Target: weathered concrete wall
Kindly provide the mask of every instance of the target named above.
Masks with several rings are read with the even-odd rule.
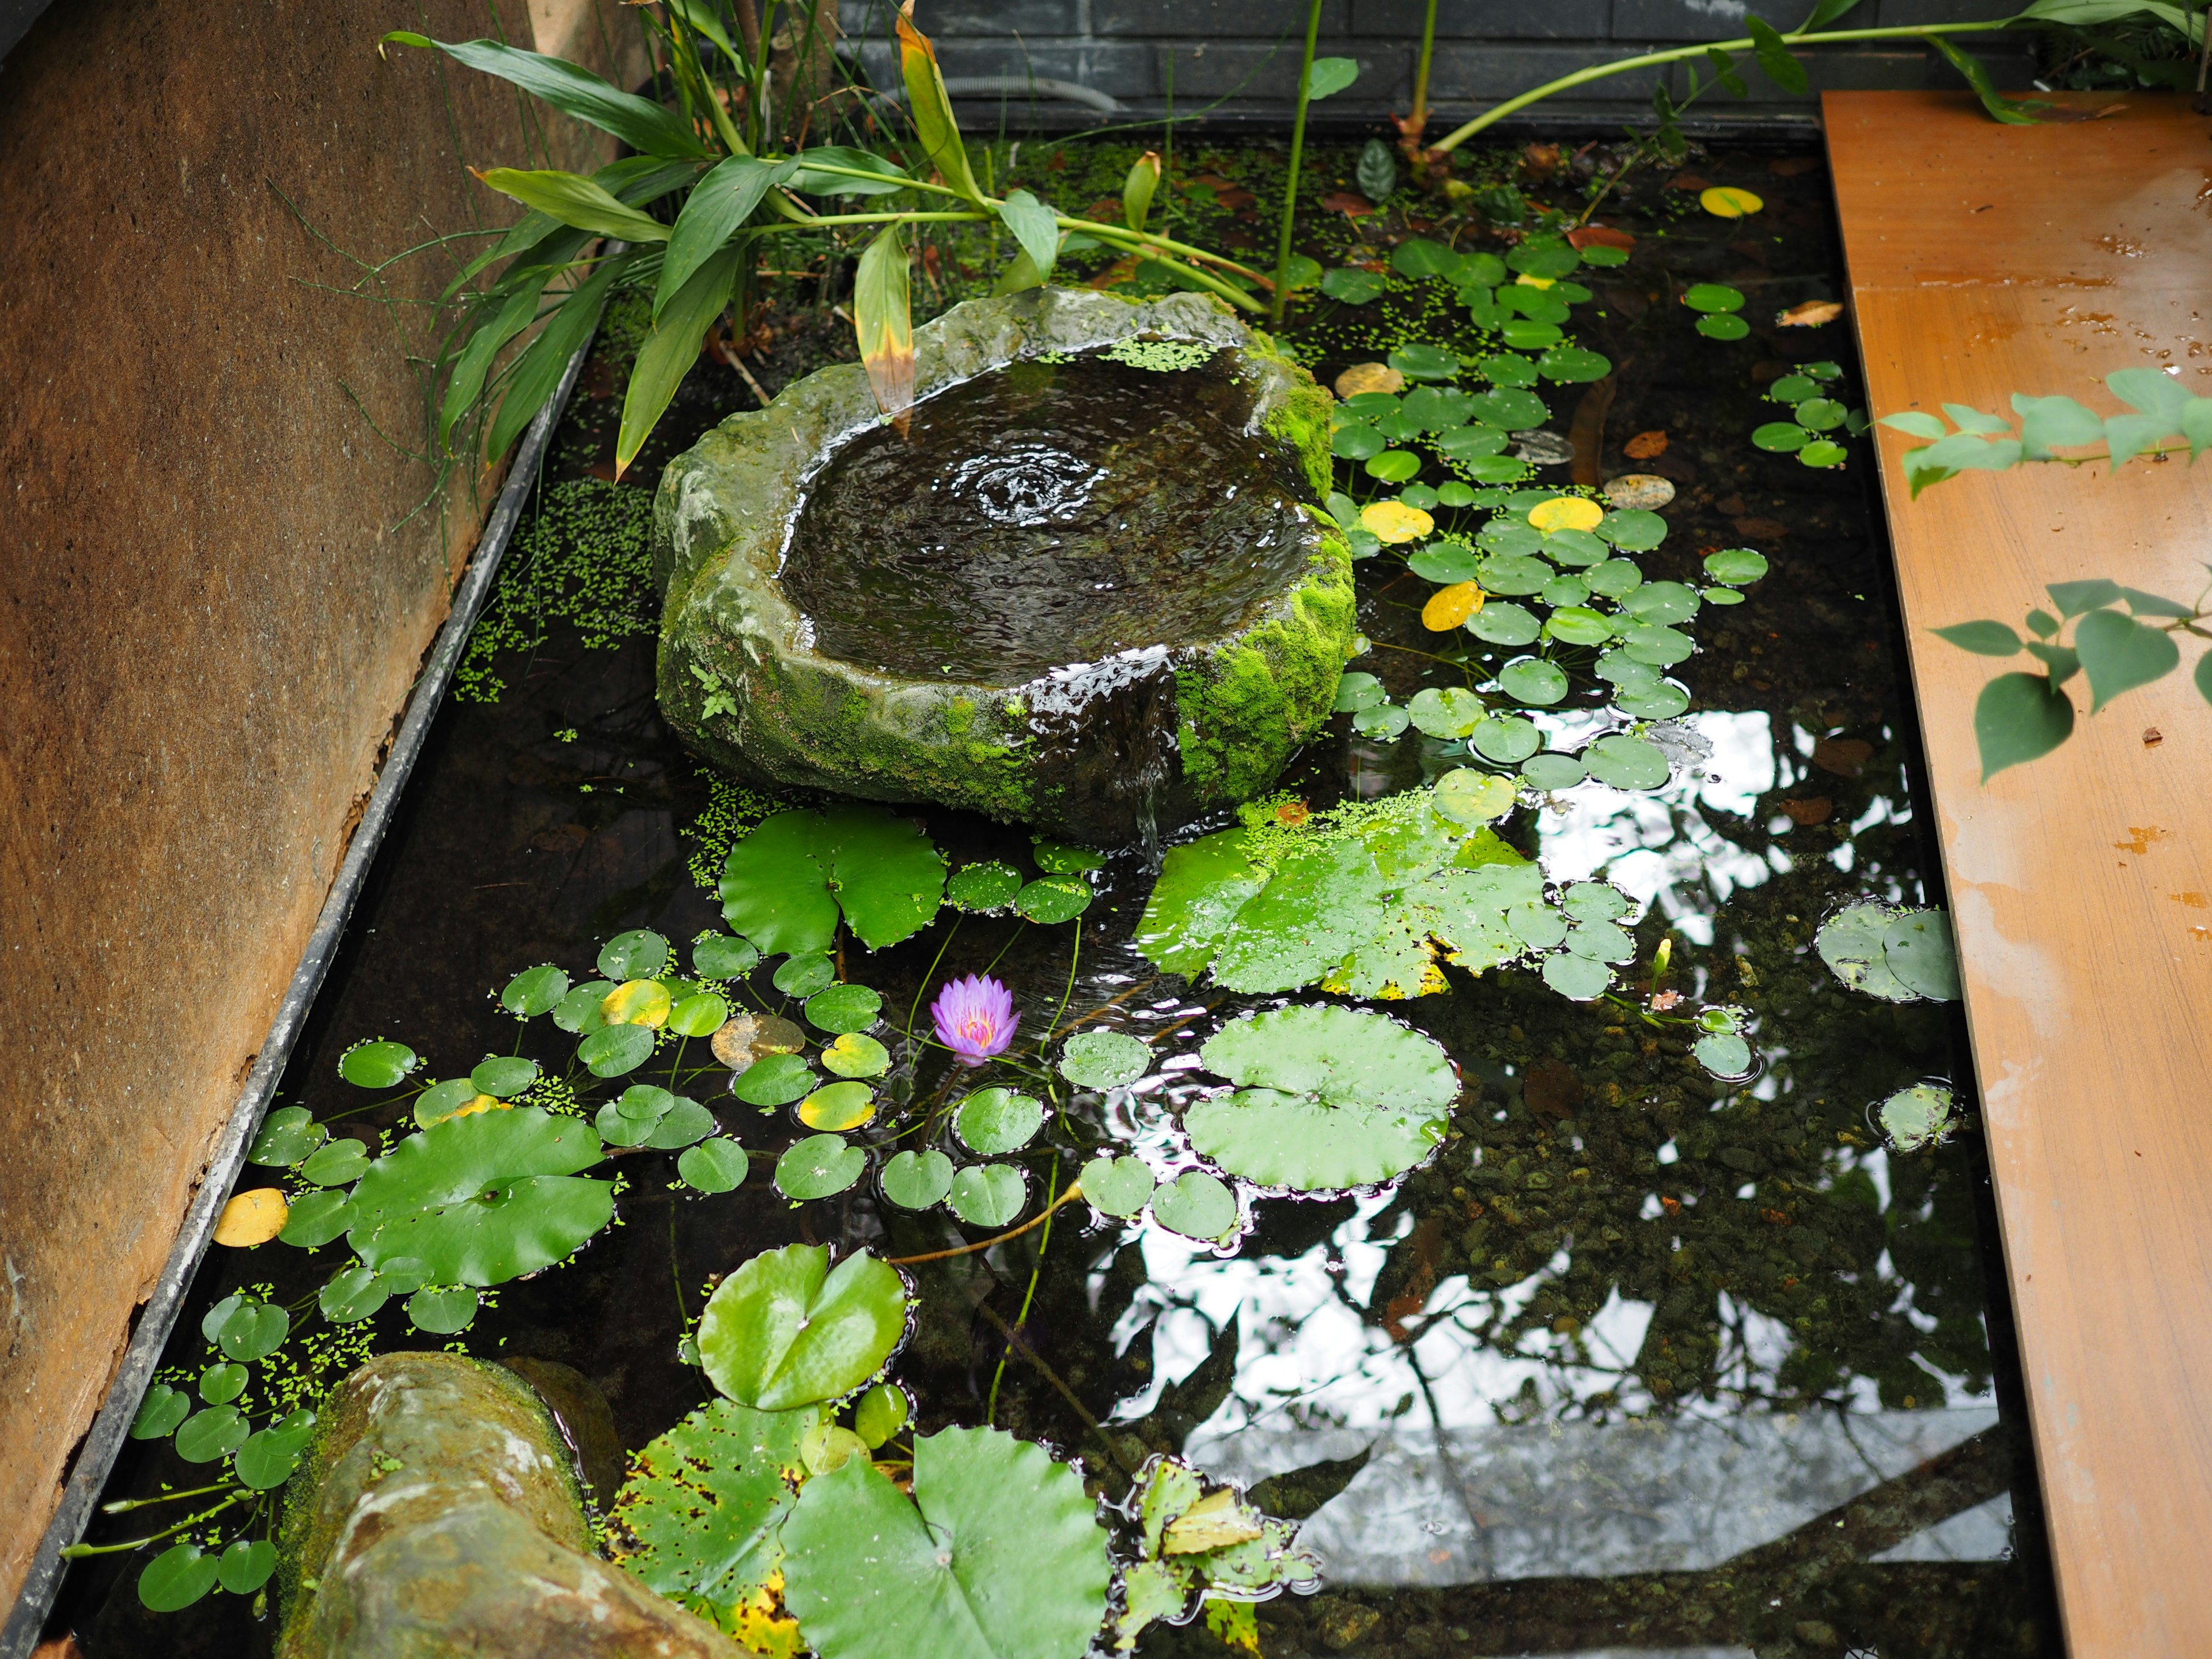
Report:
[[[338,249],[380,258],[439,232],[511,221],[516,209],[471,181],[463,163],[594,164],[600,141],[537,109],[526,128],[513,90],[414,51],[378,55],[377,35],[402,26],[453,40],[488,32],[478,0],[107,0],[51,9],[8,57],[0,88],[0,216],[10,234],[0,295],[0,368],[9,392],[0,474],[0,968],[13,988],[0,1068],[0,1592],[12,1599],[88,1425],[323,902],[396,717],[474,540],[488,481],[461,476],[419,512],[433,478],[370,429],[419,447],[422,413],[398,330],[419,343],[426,318],[326,291],[362,274],[301,223],[277,192]],[[634,82],[645,66],[634,22],[609,0],[505,0],[506,38],[571,52]],[[394,295],[435,294],[457,261],[435,256],[390,273]]]

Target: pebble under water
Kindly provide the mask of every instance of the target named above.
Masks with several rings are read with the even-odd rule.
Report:
[[[1320,1202],[1245,1195],[1243,1232],[1225,1251],[1073,1206],[1011,1244],[914,1266],[920,1321],[893,1366],[927,1431],[989,1421],[1075,1458],[1111,1500],[1130,1462],[1176,1450],[1304,1524],[1325,1584],[1261,1604],[1255,1636],[1266,1659],[1576,1656],[1577,1659],[1983,1659],[2057,1652],[2022,1405],[1956,1008],[1873,1001],[1841,986],[1811,946],[1823,918],[1858,896],[1939,904],[1872,486],[1863,464],[1821,471],[1747,446],[1787,357],[1848,355],[1834,330],[1727,344],[1691,333],[1669,285],[1726,280],[1757,295],[1756,313],[1838,289],[1823,174],[1808,159],[1735,150],[1700,160],[1701,172],[1768,198],[1758,234],[1662,206],[1607,215],[1645,235],[1649,264],[1586,274],[1598,314],[1582,336],[1620,365],[1592,418],[1607,471],[1663,475],[1676,491],[1650,574],[1693,580],[1702,550],[1755,541],[1774,569],[1700,634],[1665,787],[1630,793],[1591,781],[1538,798],[1500,827],[1557,882],[1602,873],[1641,906],[1623,997],[1740,1006],[1757,1070],[1738,1085],[1707,1075],[1680,1030],[1648,1025],[1622,1002],[1567,1000],[1527,971],[1453,972],[1446,993],[1379,1006],[1446,1046],[1468,1085],[1449,1140],[1430,1164],[1379,1190]],[[337,1079],[338,1055],[364,1036],[402,1038],[446,1076],[518,1041],[489,992],[538,962],[585,972],[608,937],[647,927],[681,944],[720,924],[714,858],[731,804],[659,719],[650,632],[595,650],[568,625],[501,659],[501,697],[448,705],[279,1097],[362,1134],[412,1124]],[[1081,432],[1006,375],[917,410],[921,463],[878,431],[834,463],[886,525],[866,567],[833,568],[794,543],[792,581],[879,583],[870,627],[830,647],[856,661],[1021,678],[1032,606],[1087,651],[1131,642],[1164,603],[1233,607],[1234,594],[1103,548],[1113,586],[1040,582],[990,611],[1009,561],[1055,557],[1054,490],[1085,488],[1108,449],[1217,417],[1146,405],[1144,371],[1062,366],[1121,386]],[[885,1203],[872,1181],[803,1205],[777,1196],[761,1163],[737,1192],[706,1197],[675,1185],[672,1152],[625,1155],[617,1222],[566,1265],[504,1286],[457,1345],[573,1390],[583,1468],[604,1501],[624,1460],[711,1393],[678,1349],[713,1276],[795,1239],[915,1256],[988,1234]],[[1193,1165],[1175,1117],[1199,1092],[1197,1048],[1231,1017],[1273,1004],[1159,972],[1132,944],[1153,872],[1128,853],[1110,860],[1079,924],[951,914],[889,951],[848,950],[845,975],[882,994],[893,1065],[884,1128],[953,1082],[942,1054],[907,1045],[901,1028],[947,976],[989,971],[1012,986],[1024,1040],[1061,1026],[1128,1031],[1151,1047],[1155,1069],[1127,1095],[1078,1097],[1020,1159],[1034,1195],[1107,1140],[1143,1152],[1164,1175]],[[275,1621],[221,1594],[179,1614],[149,1614],[133,1590],[144,1552],[78,1563],[57,1617],[90,1659],[271,1653]],[[1415,786],[1462,763],[1418,730],[1370,740],[1340,715],[1281,782],[1316,810]],[[185,1376],[206,1364],[202,1312],[243,1285],[308,1310],[343,1251],[212,1250],[164,1362]],[[1420,582],[1380,557],[1359,566],[1363,659],[1399,702],[1439,683]],[[605,492],[621,395],[602,372],[564,422],[544,489]],[[1964,1133],[1911,1154],[1885,1149],[1869,1107],[1923,1079],[1946,1079],[1970,1109]],[[1323,380],[1377,353],[1365,313],[1318,305],[1285,336]],[[1000,400],[1014,488],[928,436],[961,394]],[[1030,857],[1028,834],[958,813],[917,812],[953,862]],[[1002,526],[964,567],[910,557],[941,537],[940,502],[960,492]],[[137,1497],[206,1478],[155,1441],[128,1445],[106,1497]],[[750,397],[732,372],[703,363],[681,392],[669,429],[696,433]],[[702,1085],[695,1091],[761,1160],[809,1132]],[[851,348],[841,327],[799,321],[769,387]],[[1203,1623],[1147,1630],[1139,1659],[1229,1653]],[[351,1331],[362,1351],[426,1346],[394,1303]],[[1601,712],[1584,688],[1542,723],[1555,736],[1587,729]],[[573,1048],[536,1022],[523,1049],[558,1070]],[[793,1014],[769,963],[750,982],[763,1009]],[[1254,475],[1241,510],[1273,510],[1275,481]],[[1547,386],[1560,429],[1589,392]],[[1623,443],[1658,430],[1664,453],[1626,460]],[[986,1067],[956,1086],[1017,1080]]]
[[[878,425],[847,441],[811,482],[792,532],[780,580],[812,627],[814,647],[832,658],[907,675],[1015,685],[1060,666],[1231,631],[1299,568],[1304,556],[1287,460],[1268,440],[1245,432],[1252,394],[1222,353],[1216,362],[1169,376],[1095,355],[1057,362],[1029,361],[963,382],[916,405],[908,431]]]

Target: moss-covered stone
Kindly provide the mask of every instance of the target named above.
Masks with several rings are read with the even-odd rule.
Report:
[[[570,1454],[541,1398],[515,1373],[461,1356],[432,1352],[382,1355],[356,1372],[329,1402],[309,1452],[288,1486],[279,1532],[280,1659],[605,1659],[648,1652],[674,1659],[738,1659],[741,1650],[720,1633],[595,1555]]]
[[[790,387],[769,409],[733,415],[665,471],[654,509],[653,575],[664,592],[659,683],[660,707],[686,742],[713,762],[750,778],[890,801],[942,802],[1100,845],[1128,841],[1152,822],[1176,822],[1262,787],[1327,717],[1354,630],[1348,550],[1318,518],[1305,523],[1306,557],[1280,591],[1259,595],[1240,625],[1224,636],[1181,641],[1013,686],[917,679],[833,658],[811,648],[810,629],[776,580],[791,521],[808,478],[832,448],[879,421],[863,370],[839,364]],[[1237,373],[1254,388],[1249,432],[1287,451],[1314,495],[1328,484],[1328,394],[1266,337],[1248,331],[1215,300],[1192,294],[1136,303],[1091,292],[1042,289],[959,306],[917,332],[916,397],[1028,357],[1091,350],[1134,339],[1188,342],[1238,353]]]

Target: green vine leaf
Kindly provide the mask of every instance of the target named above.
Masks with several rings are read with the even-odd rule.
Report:
[[[2170,635],[2114,611],[2100,610],[2082,617],[2075,630],[2075,649],[2092,691],[2092,714],[2121,694],[2162,678],[2179,665],[2179,649]]]
[[[1933,630],[1939,637],[1973,653],[2000,657],[2018,653],[2022,644],[2017,633],[2008,625],[1990,619],[1952,625]]]
[[[2010,672],[1989,681],[1976,701],[1974,724],[1984,784],[2008,768],[2037,759],[2059,746],[2071,733],[2075,715],[2070,699],[2044,676]]]

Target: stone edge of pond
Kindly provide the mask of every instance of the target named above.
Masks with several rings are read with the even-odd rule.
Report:
[[[1030,686],[920,682],[836,660],[811,650],[774,578],[805,483],[836,445],[880,420],[862,367],[841,363],[787,387],[768,409],[736,413],[666,469],[654,504],[653,580],[665,596],[659,669],[659,702],[684,742],[711,762],[745,777],[896,802],[934,801],[1101,843],[1131,838],[1130,800],[1103,800],[1060,757],[1084,746],[1042,730]],[[1308,514],[1306,566],[1232,633],[1160,651],[1157,672],[1172,675],[1179,775],[1163,792],[1162,817],[1185,817],[1260,791],[1330,715],[1336,682],[1357,629],[1348,546],[1326,520]],[[1288,450],[1316,497],[1327,488],[1329,394],[1266,335],[1246,328],[1216,299],[1190,293],[1139,301],[1083,290],[1048,289],[962,304],[916,331],[916,398],[1028,356],[1099,349],[1134,337],[1190,341],[1236,349],[1257,382],[1251,426]],[[1139,676],[1116,673],[1100,702]]]
[[[287,1487],[278,1536],[281,1659],[369,1659],[431,1650],[571,1657],[652,1650],[672,1659],[737,1659],[743,1650],[717,1631],[596,1555],[572,1456],[548,1406],[524,1379],[501,1366],[443,1352],[382,1354],[357,1370],[330,1401],[307,1455]]]

